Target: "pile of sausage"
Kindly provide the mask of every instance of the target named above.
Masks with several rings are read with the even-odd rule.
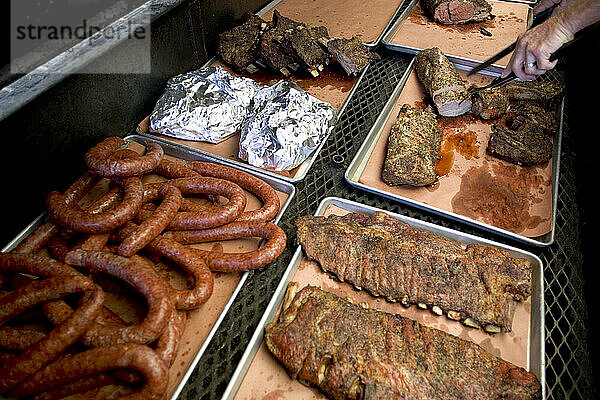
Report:
[[[0,253],[0,396],[52,399],[93,390],[108,385],[125,385],[132,388],[124,392],[127,399],[163,399],[166,395],[169,368],[173,362],[185,323],[186,311],[198,308],[211,296],[214,284],[212,271],[239,272],[261,267],[275,260],[286,247],[286,234],[271,221],[279,211],[279,198],[271,186],[250,174],[224,166],[202,162],[185,162],[165,157],[160,145],[150,142],[143,156],[126,147],[123,139],[111,136],[88,151],[85,160],[89,170],[63,193],[51,192],[47,198],[48,219],[9,253]],[[104,305],[104,295],[114,286],[133,288],[147,300],[147,314],[137,325],[127,324]],[[268,240],[260,249],[247,253],[227,253],[197,249],[186,244],[233,239],[243,237],[260,237]],[[195,281],[190,290],[174,289],[149,260],[158,261],[163,257],[186,271]],[[82,198],[103,179],[111,181],[108,191],[85,209],[80,205]],[[31,329],[15,323],[16,315],[24,322],[28,314],[39,321],[39,312],[51,328],[44,330]],[[246,196],[244,188],[263,201],[260,209],[245,212]],[[164,176],[164,181],[143,184],[142,178],[148,174]],[[208,196],[213,202],[206,206],[193,200],[198,195]],[[227,197],[227,204],[221,205],[220,197]]]

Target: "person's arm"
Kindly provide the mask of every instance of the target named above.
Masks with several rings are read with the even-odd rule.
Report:
[[[502,77],[508,76],[512,70],[521,80],[532,80],[537,76],[555,67],[557,61],[550,62],[549,57],[565,43],[572,39],[574,34],[580,30],[600,20],[600,0],[570,0],[564,5],[564,1],[560,3],[558,7],[565,7],[559,12],[554,12],[552,17],[543,23],[519,35],[516,47],[507,66],[503,72]],[[536,12],[540,12],[552,6],[552,0],[542,0]]]

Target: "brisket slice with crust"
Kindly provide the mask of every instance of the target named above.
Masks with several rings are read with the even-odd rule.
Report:
[[[487,144],[486,152],[491,155],[519,165],[528,166],[542,164],[552,159],[553,145],[551,138],[543,132],[542,128],[531,122],[526,122],[516,130],[512,130],[496,125],[492,125],[492,134]]]
[[[506,86],[511,100],[520,100],[533,102],[538,104],[548,110],[552,110],[556,108],[560,102],[564,93],[564,86],[557,82],[550,82],[535,80],[531,81],[513,81],[507,84]]]
[[[516,303],[529,297],[531,289],[531,264],[528,260],[511,257],[507,251],[494,247],[475,244],[465,246],[459,242],[419,229],[413,228],[381,212],[376,212],[371,217],[356,213],[351,213],[344,216],[305,216],[296,220],[298,242],[302,245],[307,257],[318,262],[323,270],[375,296],[382,296],[391,301],[399,301],[405,304],[422,304],[439,307],[453,318],[462,320],[466,323],[474,320],[488,332],[499,331],[507,332],[511,330]]]
[[[518,101],[511,104],[508,108],[505,115],[505,121],[508,127],[513,130],[517,130],[523,125],[527,123],[532,123],[536,125],[546,133],[551,136],[558,131],[559,123],[558,119],[553,111],[549,111],[538,105],[538,104],[526,101]]]
[[[404,185],[423,186],[431,184],[437,179],[437,173],[435,169],[443,137],[443,133],[438,125],[435,116],[431,113],[405,104],[400,107],[398,116],[392,128],[388,139],[387,150],[381,177],[384,182],[391,185]]]
[[[492,18],[491,12],[492,6],[484,0],[421,0],[422,7],[434,21],[447,25],[468,23],[469,22],[481,22]]]
[[[354,36],[350,39],[332,39],[327,42],[327,49],[330,54],[334,56],[337,61],[342,67],[348,76],[356,76],[369,64],[370,60],[379,60],[381,56],[368,50],[366,46],[362,42],[358,36]]]
[[[507,89],[503,86],[495,88],[491,88],[480,90],[476,90],[472,96],[472,106],[471,110],[473,114],[477,115],[483,119],[489,120],[490,119],[496,119],[502,116],[507,110],[509,106],[509,98]]]
[[[471,110],[471,106],[470,93],[467,91],[466,86],[455,67],[437,47],[422,50],[415,58],[415,69],[418,79],[423,85],[427,94],[432,98],[436,106],[438,113],[443,116],[456,116],[464,114]]]
[[[524,400],[541,399],[541,385],[536,376],[524,369],[490,354],[478,345],[397,315],[355,305],[333,294],[312,286],[307,286],[297,293],[288,306],[284,305],[279,321],[268,324],[265,329],[265,341],[268,348],[283,365],[292,378],[317,387],[332,399],[370,399],[453,400],[457,399]],[[296,286],[292,283],[288,291]]]

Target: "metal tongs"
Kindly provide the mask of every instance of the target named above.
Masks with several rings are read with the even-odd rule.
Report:
[[[489,66],[498,60],[512,52],[515,49],[517,40],[510,45],[485,61],[474,67],[466,76],[469,76],[478,72]],[[538,14],[534,17],[531,25],[528,30],[544,22],[550,17],[556,6],[556,3],[554,5]],[[494,85],[489,87],[495,87]]]

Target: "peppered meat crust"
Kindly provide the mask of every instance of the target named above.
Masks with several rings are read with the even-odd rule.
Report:
[[[281,311],[280,321],[267,324],[265,331],[265,344],[285,367],[291,377],[318,387],[331,399],[400,399],[423,400],[485,399],[524,400],[541,399],[541,384],[532,373],[490,354],[475,344],[400,316],[357,306],[333,294],[309,285],[296,294],[289,307]]]
[[[370,216],[354,213],[342,217],[303,216],[296,221],[298,240],[309,258],[318,262],[324,271],[334,274],[339,279],[369,292],[373,295],[408,304],[424,304],[441,308],[444,312],[453,312],[459,320],[472,319],[485,329],[489,326],[497,327],[504,332],[510,332],[516,303],[530,297],[531,287],[531,263],[525,259],[513,258],[504,250],[495,247],[472,244],[465,247],[459,242],[425,231],[411,227],[379,211]]]

